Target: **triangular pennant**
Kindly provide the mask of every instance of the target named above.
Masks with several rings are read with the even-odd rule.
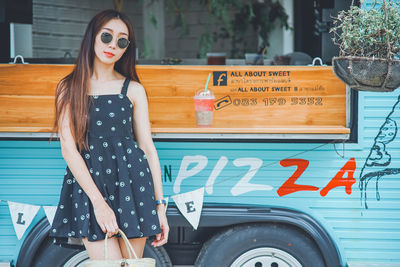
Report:
[[[57,209],[57,206],[43,206],[43,208],[47,217],[47,218],[49,222],[51,226]]]
[[[203,204],[204,190],[204,186],[202,188],[192,191],[172,196],[171,197],[175,202],[178,208],[182,214],[189,222],[193,227],[196,230],[199,224],[200,217]]]
[[[27,204],[19,203],[8,201],[9,208],[15,232],[16,232],[18,240],[20,240],[24,233],[31,223],[36,214],[40,208],[40,206],[31,205]]]

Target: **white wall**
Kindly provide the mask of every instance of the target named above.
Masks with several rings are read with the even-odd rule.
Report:
[[[267,57],[271,59],[277,55],[282,55],[290,53],[294,51],[294,31],[290,30],[286,30],[280,27],[280,22],[275,22],[275,28],[272,32],[270,36],[270,45],[266,53]],[[289,16],[289,26],[294,28],[294,19],[293,0],[279,0],[279,1],[285,9],[286,12]]]
[[[20,55],[24,57],[25,58],[32,57],[32,24],[10,23],[10,57],[13,58],[18,55]]]

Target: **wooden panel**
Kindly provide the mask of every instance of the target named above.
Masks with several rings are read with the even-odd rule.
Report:
[[[254,133],[350,133],[346,126],[346,86],[334,76],[330,67],[260,66],[160,66],[138,65],[138,70],[141,81],[149,97],[149,112],[153,132],[164,132]],[[0,131],[50,131],[54,118],[54,97],[57,81],[72,71],[73,65],[19,65],[5,64],[0,66],[0,111],[3,116],[0,119]],[[214,117],[213,128],[196,128],[193,96],[196,90],[204,88],[209,72],[213,73],[208,86],[215,93]]]
[[[19,95],[42,96],[54,96],[56,86],[59,80],[70,73],[73,69],[73,65],[43,65],[39,64],[35,65],[31,64],[22,65],[18,64],[0,64],[0,95]]]
[[[25,126],[40,127],[45,129],[54,123],[54,97],[50,96],[16,96],[12,95],[6,96],[0,96],[0,112],[3,116],[0,116],[0,127],[21,127]]]
[[[245,127],[288,126],[305,125],[314,126],[318,125],[325,126],[345,126],[345,111],[339,111],[335,104],[339,102],[342,98],[333,96],[325,98],[327,107],[320,110],[311,108],[305,105],[293,108],[283,105],[270,108],[265,106],[258,107],[250,106],[235,106],[232,104],[225,108],[218,110],[214,110],[213,126],[218,127]],[[157,125],[165,125],[183,127],[191,125],[195,127],[195,115],[194,106],[192,98],[154,97],[150,97],[149,113],[152,124]],[[291,99],[286,97],[287,103]],[[265,105],[262,101],[261,105]]]
[[[214,93],[216,97],[213,125],[213,129],[198,131],[221,132],[215,128],[256,129],[266,129],[260,132],[270,132],[269,128],[276,128],[278,132],[285,132],[285,129],[294,127],[303,131],[309,127],[318,127],[328,129],[335,127],[349,134],[349,129],[346,129],[346,89],[344,84],[333,75],[331,67],[304,67],[282,66],[255,67],[251,66],[211,66],[140,66],[140,80],[147,90],[150,100],[150,117],[153,128],[175,128],[196,127],[193,103],[193,96],[195,91],[204,87],[208,74],[212,73],[209,87]],[[218,77],[221,73],[226,75],[225,85],[218,85]],[[218,108],[218,103],[228,100],[228,105]],[[283,91],[276,91],[276,89],[283,89]],[[260,90],[255,93],[254,89]]]

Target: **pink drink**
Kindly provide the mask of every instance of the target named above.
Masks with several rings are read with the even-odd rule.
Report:
[[[196,121],[198,126],[201,127],[210,127],[212,124],[213,114],[214,96],[210,90],[207,90],[205,93],[203,88],[202,90],[197,91],[195,96],[194,97],[194,101],[196,116]]]

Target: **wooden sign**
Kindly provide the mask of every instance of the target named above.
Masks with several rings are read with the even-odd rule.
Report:
[[[285,66],[140,66],[140,77],[142,83],[148,91],[150,99],[150,115],[152,124],[161,132],[193,132],[206,132],[293,133],[350,133],[346,126],[346,88],[344,83],[334,76],[331,67]],[[214,115],[213,124],[211,128],[200,129],[196,126],[193,99],[196,90],[203,89],[209,73],[213,74],[208,87],[215,94]]]
[[[142,83],[146,90],[149,98],[149,111],[152,130],[155,133],[307,133],[349,133],[346,123],[346,91],[345,84],[335,77],[330,67],[286,66],[162,66],[138,65],[137,69]],[[72,71],[73,65],[24,65],[2,64],[0,70],[0,132],[49,132],[54,119],[54,103],[55,87],[60,79]],[[215,94],[213,125],[209,128],[200,128],[196,126],[193,97],[196,91],[204,88],[209,72],[211,76],[208,88]]]

